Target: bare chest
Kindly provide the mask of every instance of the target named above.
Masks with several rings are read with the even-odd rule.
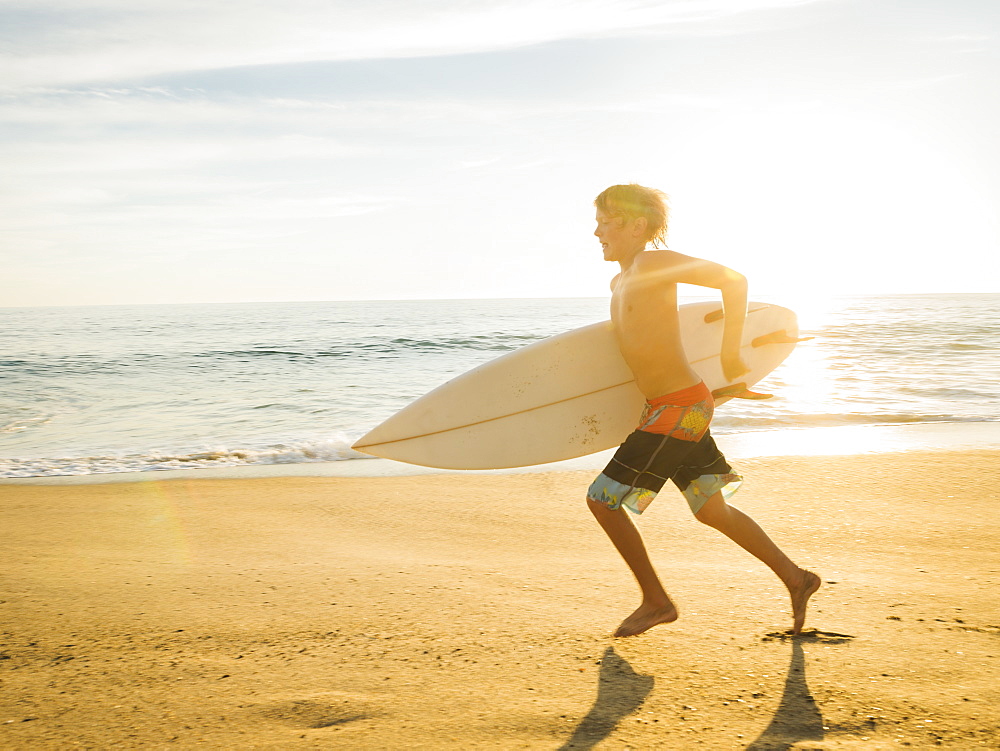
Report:
[[[637,325],[645,327],[654,322],[653,328],[659,329],[661,325],[669,325],[671,321],[677,322],[677,284],[637,284],[628,280],[618,279],[613,288],[610,306],[611,319],[617,328],[630,328]]]

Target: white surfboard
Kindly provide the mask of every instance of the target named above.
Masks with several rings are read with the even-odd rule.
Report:
[[[610,320],[559,334],[504,355],[451,380],[408,405],[358,440],[352,447],[360,452],[409,463],[447,469],[498,469],[547,463],[581,456],[616,446],[636,427],[645,400],[619,352]],[[799,333],[795,313],[780,306],[752,302],[749,306],[742,350],[743,358],[751,370],[739,379],[748,388],[776,368],[793,350]],[[683,344],[692,366],[712,391],[731,385],[722,374],[720,351],[724,325],[721,304],[709,302],[680,305],[680,321]],[[728,397],[717,397],[717,405]]]

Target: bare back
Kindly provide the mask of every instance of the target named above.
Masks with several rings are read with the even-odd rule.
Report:
[[[621,354],[635,376],[638,388],[647,398],[651,399],[695,385],[701,380],[689,364],[681,342],[677,296],[677,284],[663,278],[646,264],[638,260],[616,277],[612,284],[611,316]],[[650,251],[641,255],[659,255],[660,266],[673,255],[670,251]]]

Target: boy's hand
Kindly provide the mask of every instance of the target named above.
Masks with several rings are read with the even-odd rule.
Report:
[[[723,371],[724,375],[728,382],[734,382],[741,376],[749,372],[750,369],[743,360],[738,353],[734,355],[723,355],[721,359]]]

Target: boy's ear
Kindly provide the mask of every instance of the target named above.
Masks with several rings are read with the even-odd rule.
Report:
[[[646,233],[648,225],[648,220],[645,216],[635,217],[633,228],[635,230],[635,234],[639,236],[644,236]]]

